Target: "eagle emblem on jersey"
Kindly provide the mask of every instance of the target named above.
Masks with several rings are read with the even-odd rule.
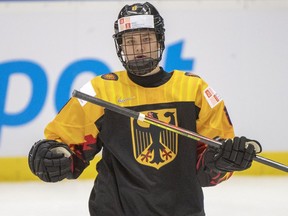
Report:
[[[178,134],[172,132],[147,123],[131,119],[131,126],[133,149],[134,157],[138,163],[158,169],[174,160],[177,154],[178,150]],[[140,112],[147,115],[160,120],[167,123],[172,124],[177,126],[177,120],[176,109],[161,109],[163,110]]]

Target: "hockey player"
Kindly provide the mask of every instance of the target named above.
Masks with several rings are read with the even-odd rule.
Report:
[[[142,4],[127,5],[123,7],[114,25],[115,32],[114,37],[118,57],[126,70],[95,77],[81,88],[82,92],[154,117],[171,124],[193,131],[210,138],[220,137],[223,143],[221,148],[215,149],[193,140],[147,124],[134,120],[72,97],[45,129],[45,139],[36,142],[32,147],[29,153],[29,165],[32,172],[45,182],[56,182],[66,179],[76,179],[89,164],[96,154],[102,150],[102,159],[97,165],[98,174],[89,199],[89,210],[91,216],[157,216],[205,216],[202,187],[216,185],[228,179],[234,171],[241,171],[249,168],[256,153],[262,149],[257,141],[250,140],[244,137],[235,137],[232,124],[223,101],[207,83],[197,75],[176,70],[169,72],[164,71],[159,65],[164,48],[165,32],[163,19],[154,6],[147,2]]]

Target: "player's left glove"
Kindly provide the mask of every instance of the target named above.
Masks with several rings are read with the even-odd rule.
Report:
[[[30,170],[37,176],[42,180],[46,182],[55,182],[60,181],[66,178],[72,178],[73,172],[73,161],[72,157],[73,153],[66,144],[62,143],[52,140],[40,140],[33,145],[29,153],[28,159]]]
[[[208,146],[206,151],[204,154],[204,159],[206,167],[212,169],[226,172],[239,171],[245,170],[251,167],[253,159],[257,153],[260,153],[263,149],[258,141],[254,140],[247,139],[247,138],[243,136],[241,137],[234,137],[234,139],[222,140],[222,144],[220,148],[216,148]]]

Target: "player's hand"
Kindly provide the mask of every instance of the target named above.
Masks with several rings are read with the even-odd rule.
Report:
[[[46,182],[55,182],[60,181],[71,176],[73,171],[72,169],[73,165],[72,156],[73,152],[69,148],[68,146],[62,143],[52,140],[40,140],[33,145],[29,153],[28,159],[29,163],[30,170],[37,176],[42,180]]]
[[[241,137],[234,137],[234,139],[230,139],[222,141],[221,140],[222,144],[220,148],[216,149],[212,147],[208,147],[205,153],[204,158],[205,163],[207,167],[221,171],[229,172],[234,171],[240,171],[245,170],[251,167],[253,159],[257,153],[260,153],[263,149],[258,141],[254,140],[247,139],[247,138],[243,136]]]

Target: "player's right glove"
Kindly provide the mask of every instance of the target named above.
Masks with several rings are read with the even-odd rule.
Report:
[[[33,145],[29,153],[28,160],[29,166],[31,171],[42,180],[46,182],[55,182],[60,181],[66,178],[71,178],[73,173],[73,161],[72,157],[73,153],[66,144],[60,143],[56,141],[52,140],[40,140]]]
[[[247,139],[247,138],[243,136],[241,137],[234,137],[234,139],[222,140],[222,145],[218,148],[208,146],[206,151],[204,155],[205,166],[211,169],[221,171],[227,172],[240,171],[250,168],[252,164],[253,159],[257,153],[260,153],[263,149],[258,141],[254,140]]]

